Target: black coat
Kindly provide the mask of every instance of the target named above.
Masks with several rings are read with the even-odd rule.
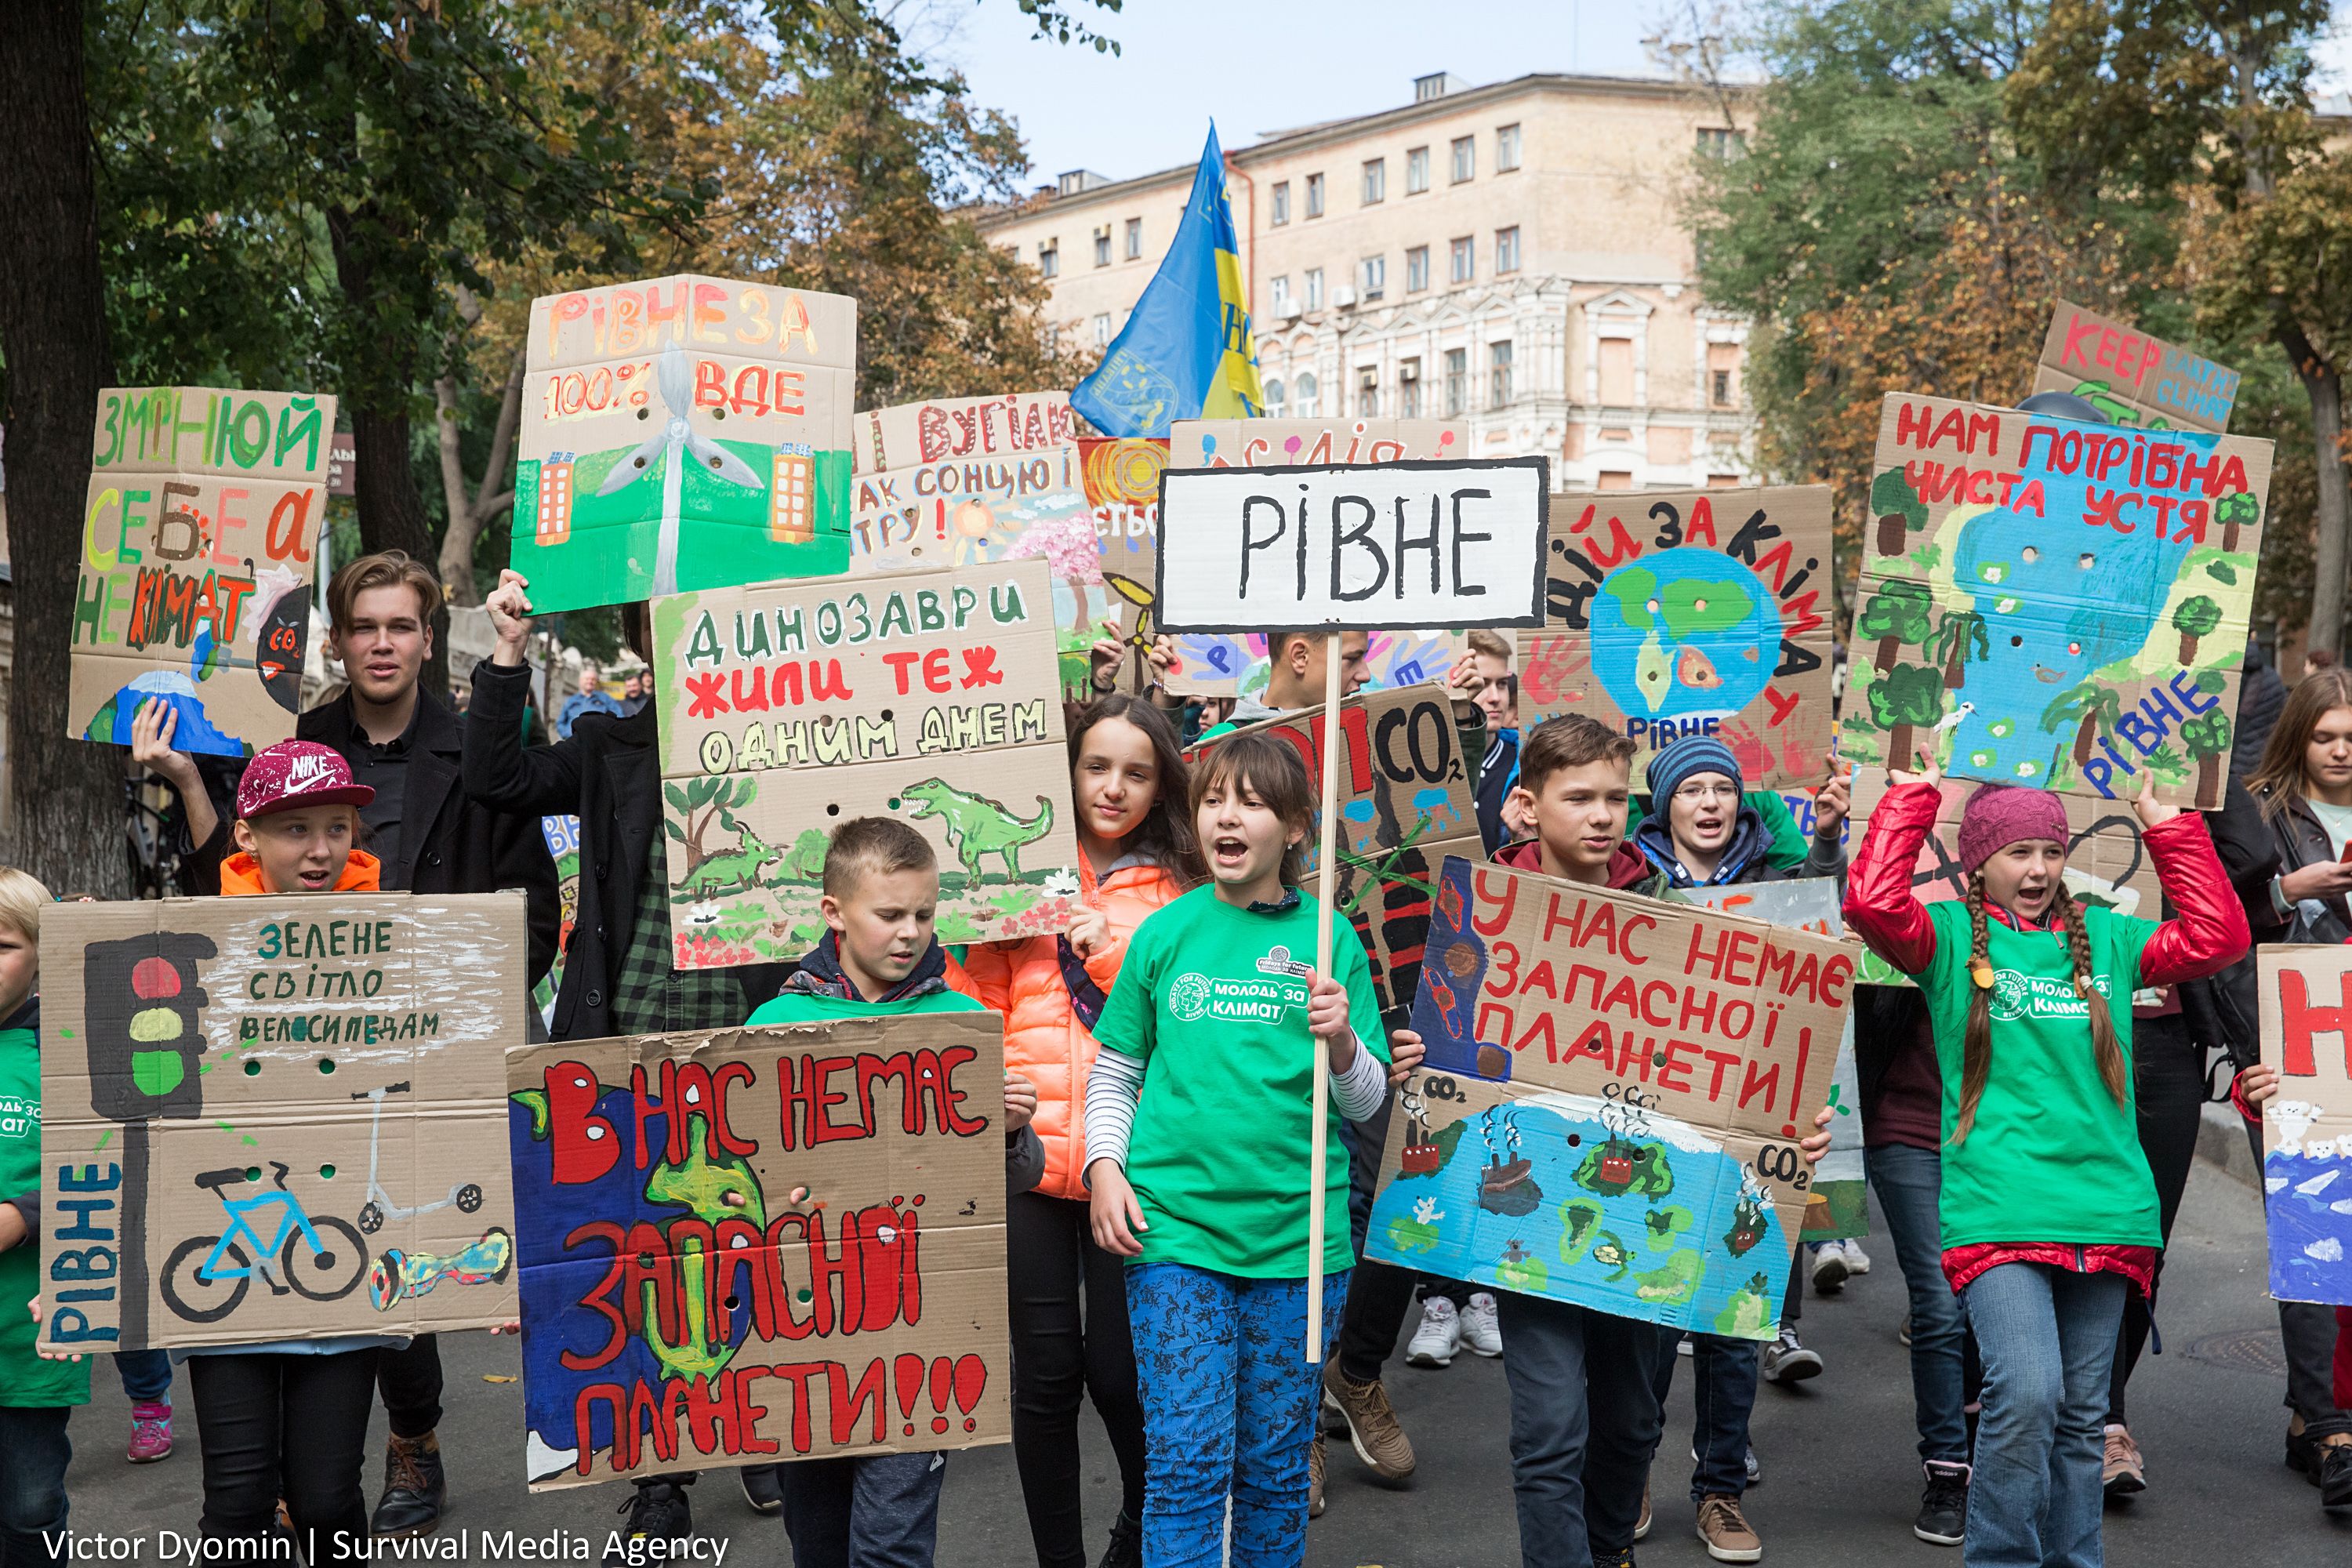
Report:
[[[520,888],[527,897],[530,981],[533,985],[546,973],[554,957],[560,928],[560,892],[556,871],[537,816],[494,810],[473,802],[460,784],[466,720],[447,705],[420,689],[396,842],[372,846],[381,863],[383,889],[425,894],[471,894]],[[369,741],[353,718],[349,692],[299,715],[297,738],[330,746],[349,759],[357,758]]]
[[[551,1037],[559,1041],[601,1038],[615,1032],[611,1005],[615,983],[632,936],[635,912],[662,815],[656,713],[651,704],[626,717],[585,713],[575,722],[572,736],[550,747],[523,747],[520,731],[531,679],[529,666],[499,667],[486,660],[476,666],[463,756],[464,787],[477,804],[532,816],[574,813],[579,816],[580,873],[575,918],[551,1022]],[[735,970],[750,1007],[774,995],[789,966],[752,965]]]

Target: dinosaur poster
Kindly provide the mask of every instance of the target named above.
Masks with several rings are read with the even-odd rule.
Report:
[[[2189,430],[2150,431],[2054,419],[2008,409],[1895,394],[1884,400],[1842,720],[1841,755],[1855,763],[1905,769],[1931,747],[1948,775],[2045,788],[2100,801],[2130,801],[2151,775],[2158,797],[2181,805],[2219,806],[2231,750],[2271,471],[2272,442]]]
[[[1412,1020],[1428,1055],[1399,1093],[1371,1216],[1365,1255],[1404,1267],[1688,1330],[1770,1340],[1813,1182],[1797,1146],[1825,1100],[1857,971],[1851,947],[1809,933],[1685,904],[1662,903],[1451,857],[1444,861]]]
[[[129,744],[137,710],[150,699],[167,702],[178,714],[173,744],[183,751],[241,757],[293,735],[301,682],[336,399],[299,394],[170,386],[102,389],[99,397],[69,637],[68,734],[86,740]]]
[[[1832,700],[1832,509],[1828,486],[1573,495],[1551,497],[1545,625],[1518,636],[1521,718],[1524,724],[1580,712],[1636,741],[1633,778],[1639,790],[1654,752],[1686,734],[1714,733],[1734,750],[1751,788],[1821,783],[1834,736]]]
[[[698,276],[679,276],[540,297],[531,307],[517,472],[511,564],[528,578],[538,612],[625,602],[685,590],[841,573],[848,565],[851,421],[856,372],[856,300],[843,297]]]
[[[2280,1072],[2279,1092],[2263,1109],[2263,1170],[2269,1254],[2269,1292],[2277,1300],[2352,1306],[2352,949],[2340,945],[2263,945],[2257,953],[2262,1060]]]
[[[1436,686],[1360,693],[1340,704],[1338,803],[1336,908],[1354,924],[1370,961],[1372,982],[1385,1013],[1410,1009],[1418,985],[1437,867],[1449,854],[1475,858],[1482,854],[1472,774],[1476,760],[1462,756],[1450,702]],[[1320,778],[1325,710],[1319,706],[1232,732],[1276,734],[1297,749],[1311,778]],[[1309,837],[1302,855],[1302,874],[1317,870],[1319,835]],[[1192,750],[1198,757],[1221,742],[1212,742]]]
[[[709,968],[798,957],[824,933],[818,905],[824,850],[834,826],[862,815],[894,815],[921,829],[938,847],[942,889],[938,928],[943,942],[986,941],[1061,931],[1080,905],[1064,721],[1056,684],[1051,593],[1044,563],[1023,560],[961,569],[681,594],[654,601],[653,621],[673,947],[679,968]]]
[[[2150,429],[2186,428],[2226,432],[2242,377],[2240,373],[2179,346],[2159,341],[2130,324],[2099,315],[2061,299],[2036,363],[2031,392],[2063,392],[2086,398],[2114,424]]]
[[[1180,468],[1271,468],[1341,463],[1370,464],[1467,457],[1469,450],[1467,426],[1458,422],[1419,420],[1264,418],[1252,420],[1177,421],[1164,447],[1170,466]],[[1264,633],[1192,632],[1174,637],[1176,662],[1168,678],[1170,690],[1204,697],[1252,694],[1263,689],[1267,675]],[[1401,688],[1443,678],[1461,647],[1451,631],[1384,629],[1373,632],[1368,654],[1371,685]]]
[[[455,896],[325,894],[54,905],[42,918],[43,1297],[47,1346],[83,1352],[247,1344],[309,1335],[408,1334],[501,1324],[515,1318],[513,1212],[501,1122],[502,1049],[524,1040],[527,941],[520,893]]]
[[[656,1473],[877,1452],[946,1449],[1003,1442],[1010,1436],[1001,1021],[977,1012],[532,1046],[506,1056],[520,1280],[527,1478],[534,1491]]]

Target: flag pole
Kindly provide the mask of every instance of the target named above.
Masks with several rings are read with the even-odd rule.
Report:
[[[1327,631],[1318,829],[1317,975],[1328,977],[1332,973],[1336,891],[1334,837],[1337,767],[1333,757],[1340,740],[1336,709],[1340,699],[1340,632],[1335,628]],[[1322,1306],[1325,1235],[1325,1174],[1328,1145],[1328,1058],[1322,1042],[1310,1033],[1312,1068],[1307,1276],[1306,1303],[1306,1361],[1318,1364],[1323,1359]]]

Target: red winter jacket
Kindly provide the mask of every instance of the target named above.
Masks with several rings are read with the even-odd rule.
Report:
[[[1633,889],[1647,894],[1654,890],[1648,884],[1655,883],[1662,887],[1667,880],[1664,873],[1655,870],[1629,840],[1620,839],[1607,868],[1609,889],[1621,890]],[[1507,868],[1541,873],[1543,869],[1540,840],[1532,838],[1499,848],[1493,856],[1494,861]]]

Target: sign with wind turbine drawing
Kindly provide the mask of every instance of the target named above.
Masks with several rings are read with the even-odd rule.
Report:
[[[856,301],[845,298],[689,275],[543,297],[532,304],[517,486],[513,565],[530,579],[535,608],[549,611],[631,601],[656,595],[843,573],[849,563],[850,441],[855,378]]]
[[[2219,805],[2231,744],[2272,466],[2272,442],[2198,430],[2142,430],[1899,394],[1884,401],[1854,626],[1852,685],[1843,707],[1840,754],[1858,765],[1907,768],[1931,748],[1953,778],[1997,780],[2099,800],[2131,800],[2150,773],[2160,799],[2209,810]]]

